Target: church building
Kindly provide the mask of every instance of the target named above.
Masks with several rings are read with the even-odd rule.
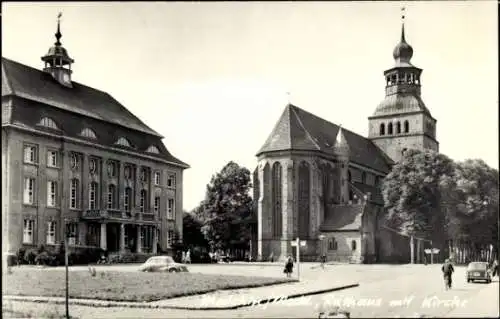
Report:
[[[157,253],[159,249],[169,251],[177,234],[182,241],[182,199],[183,171],[190,166],[172,155],[162,142],[162,136],[142,122],[109,94],[74,81],[72,77],[73,60],[61,43],[60,25],[58,21],[55,43],[41,59],[44,67],[40,70],[3,57],[1,62],[2,88],[2,241],[4,253],[16,254],[19,248],[28,249],[43,245],[50,250],[63,241],[67,232],[70,249],[99,247],[110,252],[128,252]]]
[[[393,67],[384,72],[386,96],[368,119],[369,131],[368,137],[364,137],[308,112],[292,104],[288,104],[268,138],[257,154],[258,166],[254,173],[254,198],[258,199],[257,210],[258,227],[256,244],[258,248],[256,257],[261,260],[280,259],[296,254],[291,242],[297,238],[306,242],[301,249],[301,260],[316,261],[324,254],[328,261],[355,262],[400,262],[409,261],[409,239],[383,226],[383,198],[381,192],[382,181],[407,149],[430,149],[438,152],[438,143],[436,139],[436,122],[421,98],[421,69],[410,63],[414,49],[406,42],[403,22],[400,41],[392,52],[395,62]],[[417,247],[417,251],[422,251],[424,247]]]

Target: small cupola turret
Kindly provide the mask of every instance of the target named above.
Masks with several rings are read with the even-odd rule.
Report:
[[[337,155],[342,156],[349,157],[350,150],[342,128],[340,125],[337,133],[336,140],[334,146],[334,153]]]
[[[71,76],[72,73],[71,66],[74,60],[70,58],[66,49],[62,45],[60,41],[62,35],[60,29],[60,20],[62,16],[62,13],[59,13],[58,17],[57,26],[57,32],[55,33],[56,41],[45,56],[41,57],[41,60],[45,63],[43,71],[51,74],[53,78],[59,82],[60,84],[70,88],[72,87]]]

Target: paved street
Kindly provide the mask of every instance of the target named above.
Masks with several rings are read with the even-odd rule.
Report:
[[[491,284],[467,284],[464,279],[464,268],[456,267],[453,290],[445,291],[439,265],[343,265],[327,266],[325,270],[318,268],[311,269],[311,265],[304,264],[301,270],[302,280],[333,280],[338,276],[361,283],[359,287],[326,294],[294,299],[273,304],[230,310],[196,311],[161,309],[97,308],[78,306],[71,306],[71,314],[80,318],[178,318],[182,317],[193,318],[201,317],[206,318],[226,317],[249,318],[317,318],[319,308],[329,309],[337,304],[351,313],[351,317],[464,317],[469,316],[498,317],[498,278]],[[281,267],[275,266],[194,265],[190,267],[192,272],[271,276],[282,275]],[[30,309],[36,313],[41,313],[49,308],[64,313],[64,306],[16,302],[11,302],[10,307],[16,310]],[[135,268],[131,266],[119,266],[108,269],[119,269],[125,271],[130,271]]]

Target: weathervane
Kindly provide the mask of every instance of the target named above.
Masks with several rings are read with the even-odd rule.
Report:
[[[404,24],[405,16],[405,7],[403,7],[405,6],[401,7],[401,15],[402,21]]]

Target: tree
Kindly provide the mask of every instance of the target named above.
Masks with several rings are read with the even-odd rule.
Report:
[[[186,247],[208,247],[208,243],[201,230],[203,225],[195,213],[189,212],[183,212],[183,242]]]
[[[479,245],[497,244],[498,240],[498,231],[499,177],[498,170],[491,168],[483,160],[467,160],[456,165],[455,180],[456,188],[453,193],[453,210],[450,210],[448,232],[451,238],[461,241],[472,242]]]
[[[437,153],[430,150],[422,151],[410,149],[404,153],[402,160],[393,166],[392,170],[384,180],[382,191],[387,212],[386,220],[389,225],[409,235],[418,235],[437,240],[442,240],[439,235],[444,224],[446,215],[443,194],[449,194],[449,190],[453,187],[455,165],[452,160],[442,154]]]
[[[213,176],[207,187],[205,199],[195,211],[203,224],[202,231],[212,250],[222,249],[224,250],[239,247],[246,246],[250,238],[250,223],[253,217],[253,206],[252,199],[249,195],[249,191],[251,187],[251,175],[249,170],[231,161],[223,167],[221,171]]]

